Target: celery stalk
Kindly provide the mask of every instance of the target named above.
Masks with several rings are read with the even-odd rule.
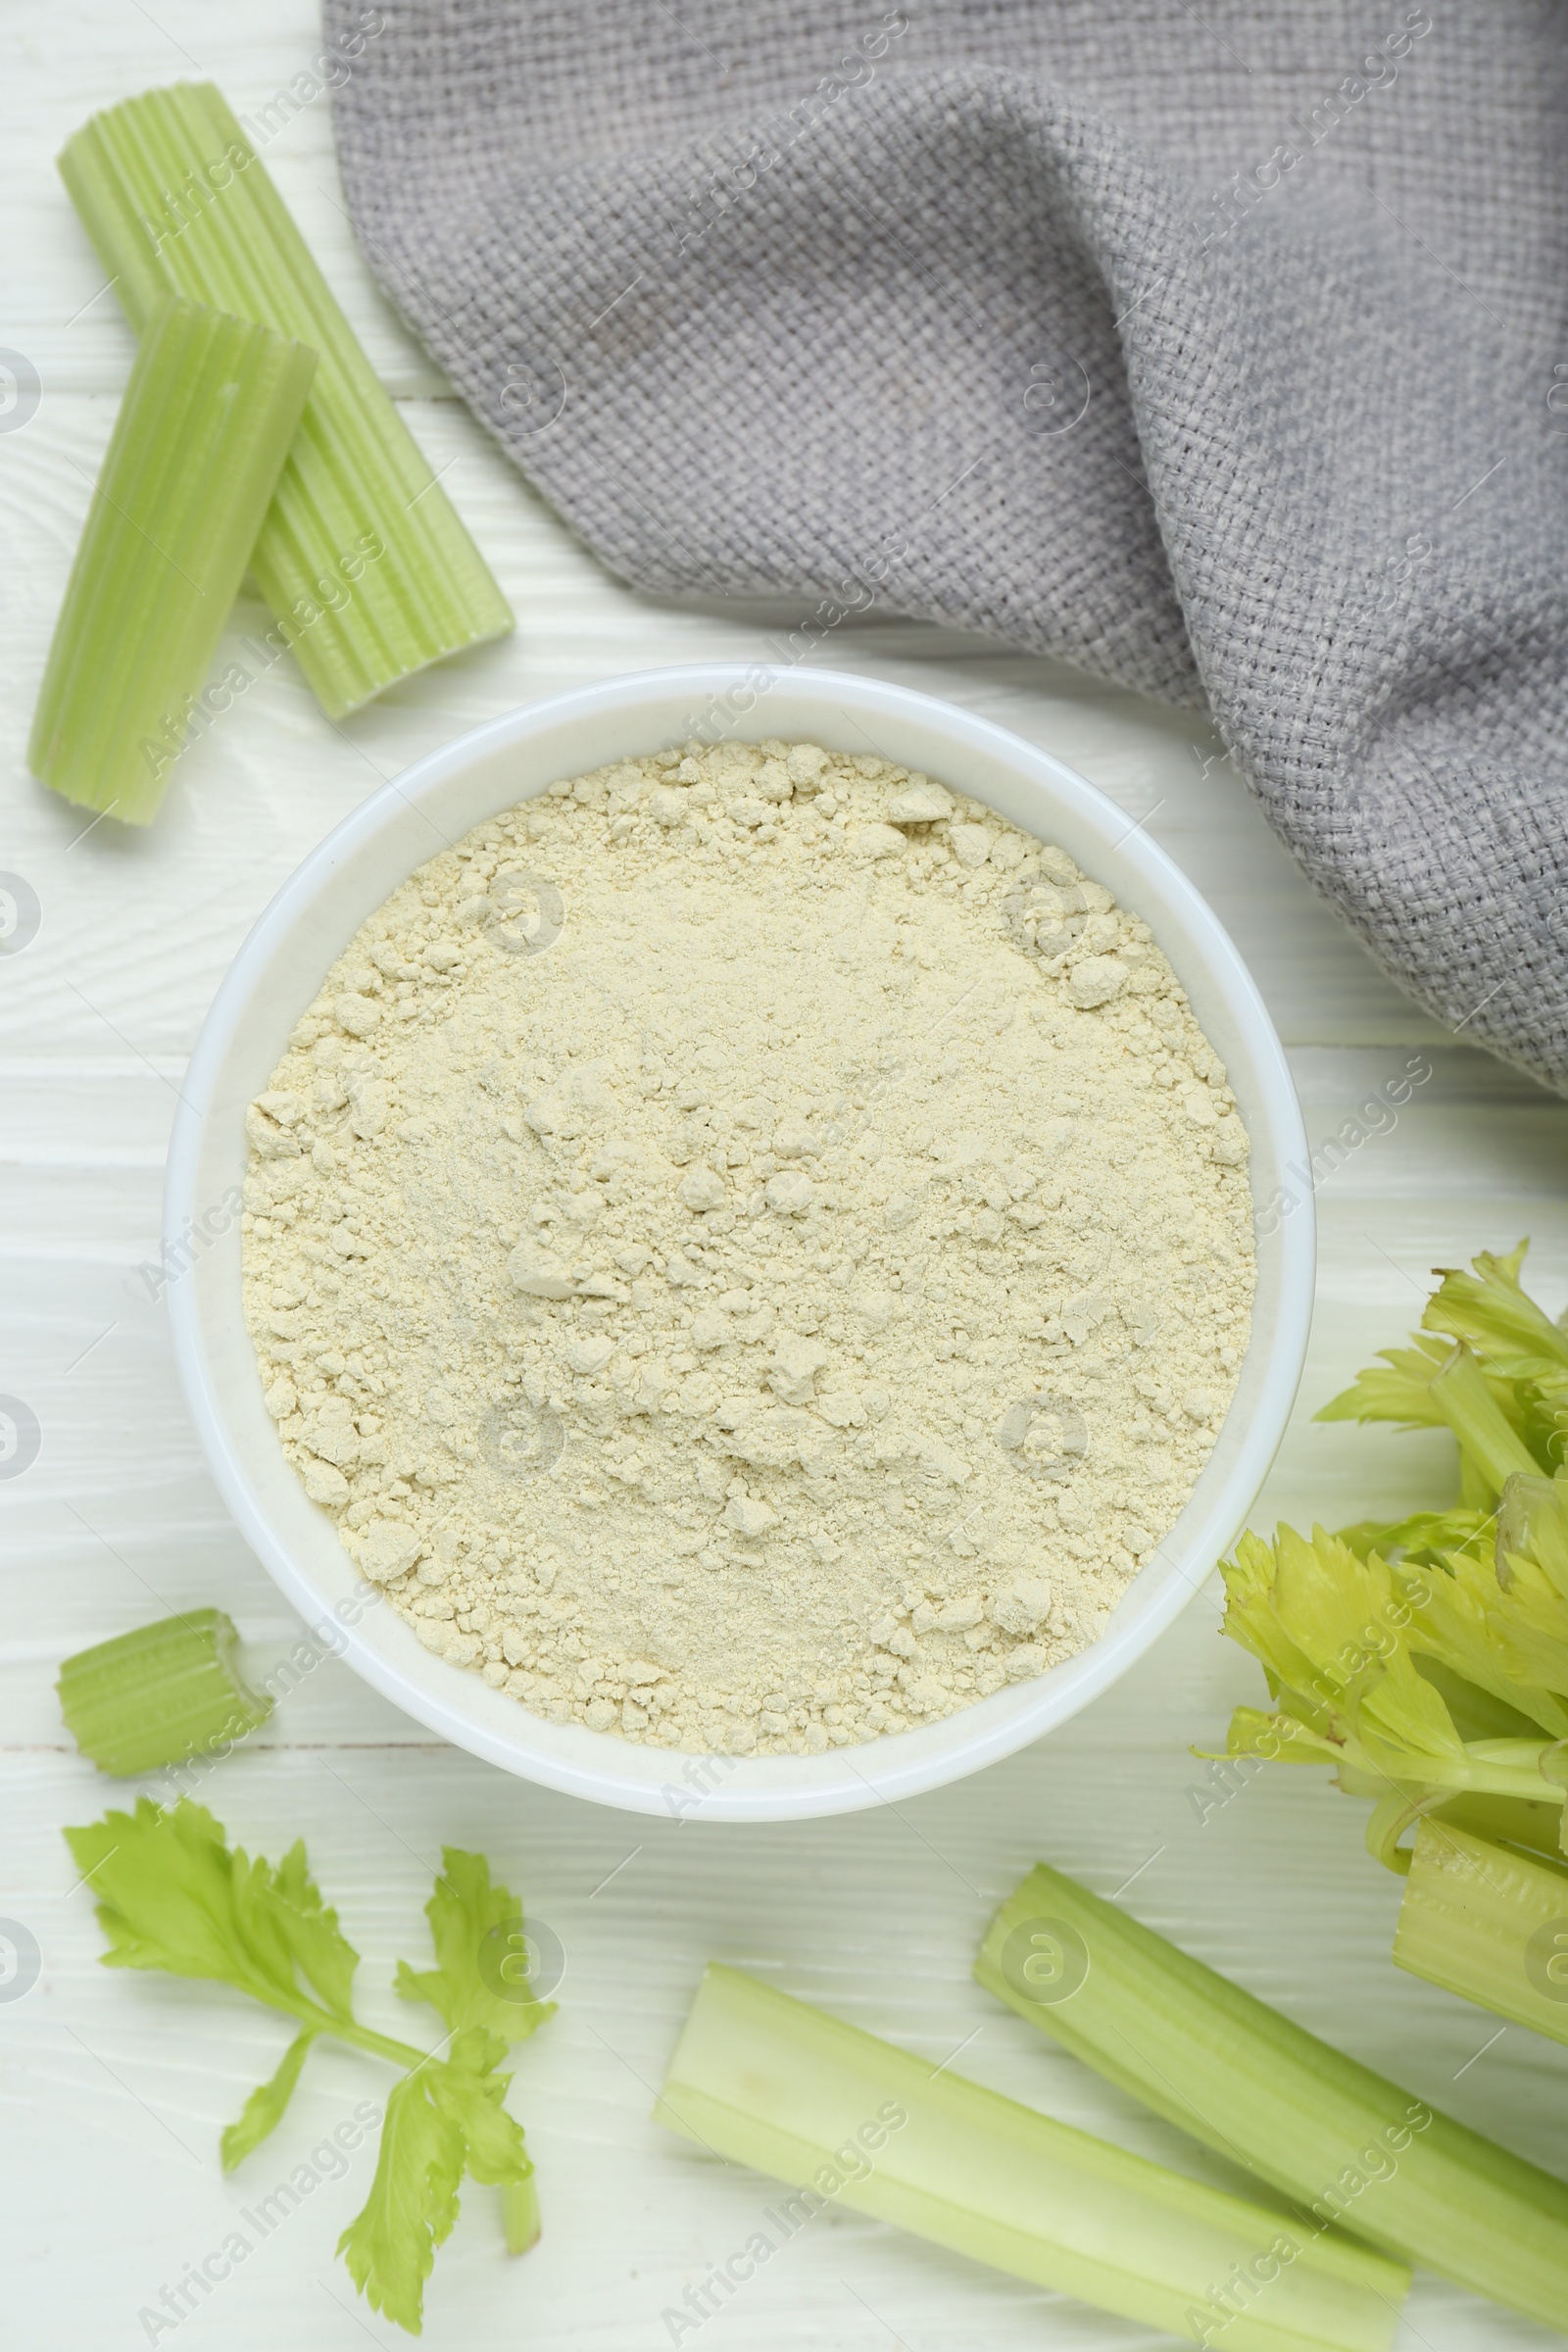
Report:
[[[1555,2327],[1568,2311],[1568,2184],[1506,2152],[1327,2045],[1061,1874],[1039,1865],[992,1921],[975,1969],[981,1983],[1088,2064],[1206,2144],[1288,2194],[1303,2212],[1340,2224],[1376,2245]]]
[[[514,623],[506,601],[371,368],[285,207],[220,93],[211,84],[181,85],[145,93],[95,116],[69,141],[58,161],[66,185],[133,326],[142,328],[158,291],[175,290],[298,337],[319,355],[316,382],[251,564],[255,577],[276,615],[293,629],[292,648],[328,716],[341,718],[400,678],[461,649],[504,635]]]
[[[164,295],[152,310],[101,469],[51,646],[27,751],[34,774],[68,799],[131,823],[148,823],[157,809],[185,713],[206,676],[298,424],[315,367],[315,354],[263,325]]]
[[[110,1640],[64,1660],[57,1687],[64,1719],[80,1751],[106,1772],[122,1777],[204,1754],[217,1756],[268,1718],[272,1700],[247,1689],[234,1663],[237,1630],[224,1612],[204,1607]]]
[[[1397,1966],[1558,2041],[1568,2042],[1568,1872],[1489,1843],[1446,1822],[1439,1826],[1420,1824],[1392,1953]]]
[[[501,2200],[506,2250],[514,2255],[527,2252],[537,2243],[541,2233],[541,2222],[535,2178],[531,2173],[525,2180],[502,2183]]]
[[[656,2119],[730,2160],[801,2185],[760,2218],[768,2253],[831,2201],[839,2201],[1011,2274],[1202,2343],[1217,2338],[1229,2352],[1298,2352],[1332,2346],[1370,2352],[1391,2342],[1408,2274],[1381,2256],[1106,2144],[889,2044],[735,1971],[715,1964],[707,1969],[655,2108]]]
[[[1519,1583],[1521,1566],[1535,1565],[1558,1598],[1568,1599],[1568,1493],[1561,1479],[1516,1473],[1504,1483],[1497,1511],[1494,1551],[1495,1571],[1502,1590],[1510,1591]]]
[[[1509,1475],[1540,1476],[1541,1466],[1506,1419],[1491,1392],[1476,1357],[1463,1343],[1431,1381],[1431,1398],[1459,1441],[1462,1451],[1489,1481],[1494,1495],[1500,1493]]]
[[[1489,1842],[1523,1851],[1529,1859],[1550,1861],[1558,1869],[1565,1868],[1561,1843],[1562,1812],[1558,1806],[1484,1793],[1469,1793],[1447,1797],[1435,1813],[1433,1819],[1464,1831]]]

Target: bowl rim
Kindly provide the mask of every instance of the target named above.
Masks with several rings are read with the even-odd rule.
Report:
[[[689,1794],[615,1774],[613,1736],[583,1733],[607,1751],[603,1764],[582,1764],[499,1736],[433,1691],[415,1685],[353,1625],[332,1625],[330,1645],[363,1679],[425,1728],[504,1770],[566,1793],[633,1812],[734,1822],[813,1818],[893,1801],[949,1784],[1033,1743],[1102,1694],[1156,1642],[1203,1584],[1246,1519],[1284,1437],[1304,1362],[1315,1286],[1315,1206],[1310,1191],[1276,1230],[1282,1253],[1277,1318],[1244,1437],[1207,1514],[1194,1574],[1155,1550],[1167,1582],[1134,1623],[1115,1625],[1042,1679],[1041,1704],[987,1723],[982,1699],[942,1720],[950,1726],[974,1717],[970,1740],[935,1758],[907,1750],[919,1728],[809,1759],[847,1765],[838,1786],[767,1788],[765,1769],[801,1758],[719,1758],[730,1778],[713,1788],[687,1772]],[[168,1150],[164,1205],[165,1252],[191,1230],[205,1129],[221,1072],[264,967],[325,884],[398,813],[482,760],[573,721],[628,712],[642,701],[764,696],[774,686],[865,715],[938,726],[958,754],[970,747],[1041,785],[1099,832],[1127,812],[1063,761],[1008,729],[940,697],[854,672],[738,661],[628,672],[525,705],[470,728],[411,763],[353,809],[296,865],[252,925],[214,997],[180,1086]],[[1134,821],[1112,847],[1183,912],[1244,1036],[1278,1163],[1306,1159],[1306,1133],[1283,1048],[1250,970],[1213,910],[1174,860]],[[176,1372],[206,1461],[242,1536],[306,1623],[320,1628],[326,1601],[309,1572],[273,1528],[229,1430],[208,1361],[195,1280],[171,1283],[167,1296]],[[658,1749],[672,1769],[696,1761],[684,1751]],[[538,1720],[518,1706],[520,1725]]]

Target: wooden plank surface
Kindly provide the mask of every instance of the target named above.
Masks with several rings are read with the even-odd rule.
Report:
[[[163,1149],[183,1062],[216,985],[251,920],[303,855],[381,779],[476,720],[578,682],[673,661],[747,656],[763,643],[763,617],[652,606],[610,578],[515,475],[389,315],[351,247],[322,101],[304,109],[265,153],[372,356],[517,609],[516,637],[423,677],[337,730],[281,662],[189,758],[150,838],[120,838],[31,785],[22,752],[49,631],[132,346],[51,170],[60,139],[95,107],[164,79],[210,74],[245,114],[308,65],[319,42],[302,0],[96,0],[0,17],[9,196],[4,338],[40,371],[38,415],[0,441],[0,713],[5,866],[37,892],[42,927],[26,954],[0,959],[0,1389],[31,1403],[45,1434],[35,1469],[0,1491],[5,1604],[0,1626],[0,1910],[37,1936],[43,1970],[25,1998],[0,2002],[7,2317],[17,2342],[105,2352],[149,2340],[138,2314],[385,2081],[371,2060],[320,2053],[277,2137],[231,2180],[217,2170],[217,2132],[282,2049],[283,2028],[224,1992],[99,1970],[97,1929],[59,1834],[114,1793],[68,1747],[52,1694],[55,1664],[72,1647],[195,1600],[229,1607],[259,1672],[291,1641],[292,1618],[224,1517],[178,1401],[161,1309],[137,1268],[155,1256]],[[1198,2171],[1205,2160],[992,2006],[966,1973],[987,1911],[1040,1853],[1128,1903],[1308,2025],[1541,2161],[1568,2171],[1568,2056],[1396,1972],[1388,1956],[1398,1887],[1360,1851],[1361,1810],[1307,1774],[1266,1773],[1219,1807],[1189,1745],[1212,1741],[1258,1679],[1218,1629],[1212,1587],[1135,1674],[1052,1740],[954,1788],[846,1821],[744,1830],[629,1819],[511,1781],[437,1742],[329,1661],[211,1782],[211,1802],[246,1844],[274,1854],[300,1833],[364,1959],[368,2010],[393,2028],[392,1964],[423,1954],[421,1908],[442,1841],[481,1846],[563,1938],[562,2017],[519,2056],[514,2099],[539,2162],[546,2235],[524,2264],[504,2259],[488,2195],[473,2193],[429,2292],[425,2341],[440,2348],[520,2342],[635,2352],[672,2340],[662,2313],[754,2228],[769,2188],[655,2130],[650,2099],[704,1959],[730,1957],[933,2056],[1073,2121]],[[1147,823],[1209,898],[1250,960],[1291,1054],[1314,1143],[1419,1052],[1432,1069],[1391,1132],[1372,1138],[1324,1183],[1319,1299],[1302,1405],[1255,1516],[1359,1516],[1444,1477],[1436,1441],[1312,1426],[1306,1411],[1417,1314],[1428,1268],[1532,1233],[1539,1290],[1554,1312],[1568,1296],[1568,1108],[1441,1030],[1398,995],[1301,882],[1206,730],[1043,662],[930,628],[846,622],[819,659],[942,693],[1051,747]],[[833,2211],[807,2230],[702,2331],[715,2352],[965,2346],[1139,2347],[1149,2335]],[[367,2153],[327,2180],[179,2325],[180,2344],[348,2346],[402,2339],[355,2300],[332,2245],[369,2180]],[[1399,2333],[1404,2352],[1473,2352],[1558,2340],[1422,2278]],[[262,626],[261,607],[242,603],[233,634]]]

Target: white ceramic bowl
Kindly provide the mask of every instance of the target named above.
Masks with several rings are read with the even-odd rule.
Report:
[[[1109,1687],[1175,1618],[1239,1531],[1273,1458],[1297,1392],[1312,1308],[1315,1250],[1310,1201],[1259,1237],[1251,1338],[1233,1405],[1187,1505],[1156,1554],[1137,1575],[1100,1639],[1075,1658],[933,1724],[819,1756],[704,1759],[541,1720],[478,1678],[430,1655],[391,1606],[370,1605],[329,1519],[308,1501],[270,1422],[242,1310],[239,1223],[220,1209],[245,1175],[244,1108],[264,1086],[327,968],[366,918],[435,848],[553,782],[696,734],[718,702],[728,737],[804,739],[858,753],[868,748],[986,801],[1017,825],[1060,845],[1152,929],[1223,1061],[1251,1139],[1253,1198],[1266,1200],[1306,1143],[1283,1051],[1245,964],[1198,892],[1124,812],[1060,761],[984,719],[916,692],[838,672],[713,665],[634,674],[562,696],[475,728],[376,792],[307,858],[256,923],[215,999],[180,1092],[167,1170],[165,1239],[175,1249],[200,1225],[200,1253],[169,1293],[172,1335],[183,1389],[210,1467],[240,1530],[291,1602],[369,1683],[422,1724],[512,1773],[626,1810],[733,1821],[819,1816],[911,1795],[990,1764],[1055,1728]]]

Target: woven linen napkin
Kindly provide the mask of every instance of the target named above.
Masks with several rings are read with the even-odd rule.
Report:
[[[334,102],[343,173],[362,247],[387,292],[505,448],[617,575],[659,595],[808,600],[807,646],[866,607],[967,626],[1193,709],[1204,707],[1298,861],[1399,983],[1446,1024],[1568,1092],[1568,16],[1550,0],[913,0],[904,9],[819,0],[325,0],[326,33],[359,54]]]

